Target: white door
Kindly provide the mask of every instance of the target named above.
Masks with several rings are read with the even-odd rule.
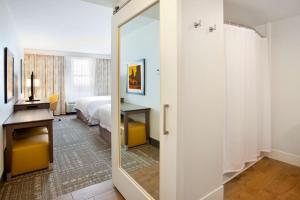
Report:
[[[121,119],[120,114],[120,110],[121,106],[120,101],[120,57],[120,30],[122,26],[141,13],[159,2],[160,4],[160,46],[160,57],[160,89],[161,93],[160,98],[160,129],[159,133],[160,139],[160,174],[159,187],[160,185],[159,199],[165,200],[169,199],[176,200],[176,196],[177,186],[176,182],[177,162],[177,153],[176,151],[177,139],[177,66],[178,62],[177,57],[177,12],[177,1],[172,2],[164,0],[159,1],[155,0],[131,0],[113,16],[112,21],[112,126],[112,175],[113,183],[125,198],[131,200],[153,199],[153,197],[130,176],[121,166],[121,153],[120,149],[121,137],[120,123]]]

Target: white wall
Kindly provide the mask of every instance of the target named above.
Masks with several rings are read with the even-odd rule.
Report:
[[[182,16],[180,56],[181,62],[180,68],[178,73],[179,79],[179,98],[178,102],[179,106],[178,116],[179,130],[179,150],[180,157],[179,161],[182,174],[179,187],[183,194],[180,199],[192,200],[207,199],[219,200],[223,198],[223,139],[225,119],[225,74],[224,51],[223,9],[223,0],[203,0],[199,1],[191,0],[181,0],[182,6],[181,12]],[[202,19],[202,28],[194,29],[193,22]],[[208,31],[209,27],[216,25],[217,30],[211,33]]]
[[[160,110],[160,75],[157,71],[160,67],[160,61],[159,22],[158,20],[150,19],[152,20],[147,19],[143,20],[139,20],[139,25],[133,25],[129,26],[135,31],[128,32],[128,29],[124,29],[121,33],[121,43],[120,47],[121,57],[120,61],[121,67],[120,71],[121,77],[121,97],[124,97],[126,102],[143,106],[151,108],[150,117],[150,137],[159,140]],[[146,59],[145,70],[145,96],[141,95],[129,94],[126,93],[127,69],[127,63],[139,59]],[[139,121],[140,117],[136,116]]]
[[[272,137],[273,149],[293,154],[300,156],[300,16],[290,18],[276,22],[271,24],[271,31],[268,37],[271,37],[271,55],[272,77]]]
[[[15,75],[17,77],[19,77],[20,61],[23,55],[23,51],[19,44],[19,39],[14,26],[14,23],[11,17],[10,11],[7,6],[6,0],[0,0],[0,125],[1,123],[0,132],[0,177],[3,172],[4,166],[4,162],[3,158],[4,158],[3,150],[4,146],[3,141],[3,133],[2,124],[12,112],[13,108],[14,100],[8,103],[9,104],[4,104],[4,68],[3,64],[4,62],[3,58],[4,52],[4,47],[8,47],[10,51],[14,54],[14,58],[15,64],[14,63]],[[21,82],[19,80],[18,84]],[[20,91],[18,89],[18,94]],[[20,88],[20,85],[17,86]]]

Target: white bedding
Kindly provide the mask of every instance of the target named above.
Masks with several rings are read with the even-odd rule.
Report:
[[[109,96],[95,96],[91,97],[87,97],[77,100],[75,108],[81,111],[81,112],[88,121],[88,122],[90,125],[94,125],[98,124],[97,121],[93,120],[93,117],[98,108],[103,105],[112,103],[111,102],[111,97]]]
[[[94,112],[93,119],[94,121],[98,121],[99,125],[104,128],[111,132],[111,104],[107,104],[99,106],[95,113]]]

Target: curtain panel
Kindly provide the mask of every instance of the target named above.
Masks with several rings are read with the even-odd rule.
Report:
[[[65,114],[65,86],[64,82],[65,70],[65,62],[63,56],[40,55],[32,54],[26,54],[24,57],[24,72],[23,85],[24,97],[27,98],[30,94],[30,89],[26,87],[26,80],[30,78],[31,72],[34,72],[35,78],[40,80],[40,87],[35,88],[35,96],[38,98],[47,98],[54,94],[59,94],[59,101],[56,110],[54,114],[56,115]]]
[[[106,96],[110,95],[111,91],[111,74],[111,59],[96,59],[95,78],[95,89],[94,94],[97,96]]]
[[[268,40],[259,36],[252,30],[229,25],[224,25],[225,39],[226,80],[226,127],[224,141],[224,173],[237,172],[243,169],[246,163],[256,161],[262,152],[270,152],[271,146],[270,97],[270,66],[268,62]]]

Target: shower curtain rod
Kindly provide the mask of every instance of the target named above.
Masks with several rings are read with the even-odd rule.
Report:
[[[244,28],[249,29],[254,31],[262,38],[266,38],[266,36],[264,36],[260,33],[254,28],[249,26],[237,23],[226,21],[224,21],[224,24],[235,26]]]

